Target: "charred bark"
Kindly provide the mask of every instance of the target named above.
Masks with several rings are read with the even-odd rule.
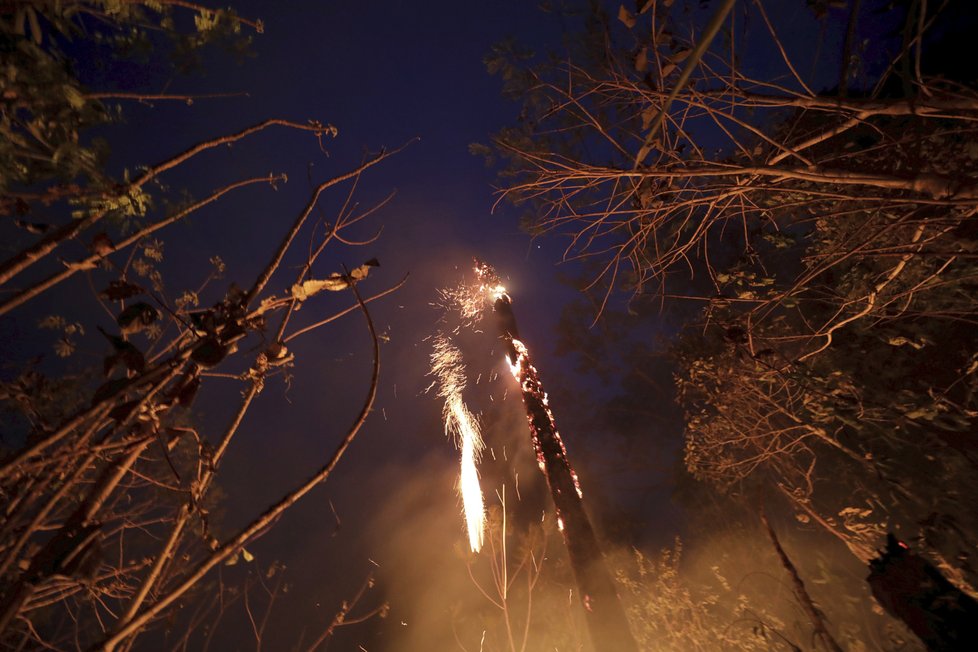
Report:
[[[556,510],[557,518],[577,584],[591,640],[596,652],[638,652],[613,581],[605,565],[600,547],[584,507],[577,477],[569,461],[565,447],[557,430],[542,383],[526,348],[520,339],[510,297],[501,291],[493,304],[500,335],[506,347],[506,354],[520,387],[528,420],[531,438],[538,464],[547,481]]]

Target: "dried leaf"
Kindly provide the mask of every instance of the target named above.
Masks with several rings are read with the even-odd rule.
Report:
[[[127,379],[121,378],[108,381],[97,388],[93,395],[91,403],[93,406],[98,404],[114,395],[118,392],[123,389],[129,384]]]
[[[928,342],[923,337],[920,342],[901,336],[898,336],[887,339],[887,343],[893,346],[899,347],[900,346],[908,345],[917,350],[922,349]]]
[[[209,368],[214,366],[221,362],[227,355],[229,351],[228,347],[224,345],[215,337],[208,337],[195,347],[191,355],[191,359],[200,366],[204,368]]]
[[[354,281],[358,281],[364,278],[368,275],[371,265],[365,264],[358,267],[351,271],[350,276]]]
[[[669,60],[673,63],[677,64],[685,60],[691,53],[691,49],[687,48],[682,48],[676,52],[671,56]]]
[[[270,360],[278,360],[288,356],[288,349],[282,342],[278,342],[271,345],[267,350],[267,355]]]
[[[135,284],[129,283],[123,280],[117,280],[111,282],[107,288],[99,293],[101,297],[111,301],[121,301],[143,293],[144,289],[140,286]]]
[[[108,417],[118,422],[124,421],[130,416],[132,412],[141,402],[141,401],[138,399],[126,402],[116,407],[108,413]]]
[[[630,29],[635,27],[636,23],[636,18],[623,6],[625,5],[620,5],[618,15],[618,19]]]
[[[648,61],[647,48],[642,47],[639,51],[636,57],[635,62],[635,67],[638,72],[645,72],[648,66]]]
[[[99,256],[104,256],[111,252],[113,248],[113,243],[107,234],[103,233],[98,233],[93,239],[90,246],[92,253]]]
[[[128,307],[121,312],[117,318],[117,322],[123,334],[128,334],[139,332],[157,320],[160,316],[158,311],[152,306],[143,302],[138,302]]]
[[[43,223],[30,222],[28,221],[18,219],[14,221],[16,226],[25,230],[30,233],[39,235],[47,232],[51,229],[51,225]]]
[[[106,376],[110,375],[117,365],[122,364],[127,370],[141,373],[145,367],[145,359],[141,352],[131,343],[120,337],[108,333],[100,327],[97,328],[109,341],[112,345],[115,352],[104,360],[104,372]]]
[[[36,12],[32,7],[28,6],[27,9],[27,16],[29,23],[33,40],[36,44],[40,45],[43,37],[41,29]]]
[[[294,284],[291,289],[291,296],[299,301],[304,301],[310,297],[324,290],[333,291],[341,291],[347,289],[351,282],[359,281],[368,276],[371,267],[377,267],[381,264],[374,257],[353,270],[347,275],[335,273],[324,279],[319,280],[315,279],[308,280],[300,284]]]
[[[310,297],[324,290],[335,291],[341,291],[349,288],[349,280],[344,276],[335,272],[326,279],[318,280],[309,280],[302,283],[293,285],[291,291],[292,297],[299,301],[305,301]]]
[[[177,404],[186,407],[192,403],[201,384],[200,376],[194,376],[180,387],[176,394],[176,400]]]

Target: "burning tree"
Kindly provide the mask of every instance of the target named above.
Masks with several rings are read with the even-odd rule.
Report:
[[[0,264],[0,316],[35,305],[39,297],[77,291],[77,276],[86,276],[93,288],[93,300],[113,318],[111,326],[96,326],[105,357],[96,370],[50,377],[28,362],[19,376],[2,384],[2,398],[14,417],[5,434],[0,476],[3,516],[0,522],[0,639],[11,647],[131,649],[139,635],[188,602],[215,569],[235,560],[288,509],[329,477],[362,427],[374,403],[380,370],[379,339],[366,305],[398,287],[363,297],[358,288],[377,261],[347,271],[332,261],[329,275],[319,273],[329,245],[362,243],[356,227],[377,208],[360,209],[350,199],[361,175],[393,154],[383,151],[313,186],[307,202],[281,235],[251,284],[216,291],[225,263],[212,257],[213,273],[174,301],[164,288],[162,230],[189,216],[206,213],[223,198],[246,188],[286,183],[285,175],[265,174],[225,182],[202,199],[168,202],[162,181],[170,172],[198,165],[217,148],[254,139],[273,129],[308,136],[319,149],[338,132],[329,124],[273,119],[205,140],[121,180],[112,178],[80,135],[88,125],[108,117],[107,99],[193,100],[184,96],[144,96],[91,92],[81,86],[60,48],[66,36],[88,29],[110,42],[145,37],[173,29],[173,11],[187,11],[199,29],[176,46],[198,46],[210,36],[260,28],[260,23],[183,2],[15,4],[0,10],[4,39],[17,45],[3,92],[2,208],[9,218],[4,228],[20,227],[22,248]],[[319,467],[230,535],[219,535],[211,523],[226,454],[268,380],[285,375],[295,359],[293,341],[355,311],[362,313],[372,354],[371,370],[362,404]],[[220,433],[199,432],[188,412],[202,384],[229,377],[243,388],[231,419]],[[58,356],[69,357],[86,332],[95,335],[91,323],[53,315],[41,325],[59,330]],[[293,324],[296,311],[334,292],[348,295],[347,305],[300,327]],[[329,222],[319,213],[322,197],[346,183],[347,199]],[[288,288],[276,291],[272,282],[286,261],[299,263]],[[296,257],[295,246],[308,231],[308,253]],[[85,253],[71,254],[74,241],[88,243]],[[36,222],[38,214],[53,216],[50,223]],[[202,625],[195,613],[186,627]],[[308,228],[320,217],[323,228]]]
[[[477,286],[462,288],[448,296],[459,305],[463,318],[476,319],[487,305],[491,305],[512,373],[520,388],[529,426],[531,440],[538,466],[546,478],[555,507],[558,528],[562,533],[585,612],[592,643],[596,650],[637,650],[611,577],[607,571],[597,539],[583,505],[580,485],[556,426],[539,374],[533,365],[527,348],[520,338],[510,297],[494,269],[485,263],[476,261]],[[441,395],[446,397],[446,429],[456,429],[457,409],[452,406],[462,382],[450,373],[461,374],[454,351],[442,337],[436,339],[433,370],[442,380]],[[478,549],[472,536],[472,513],[469,508],[470,499],[465,497],[466,511],[473,551]],[[463,484],[466,476],[465,448],[463,444]],[[481,494],[478,503],[478,518],[482,516]],[[478,540],[481,546],[481,525]]]

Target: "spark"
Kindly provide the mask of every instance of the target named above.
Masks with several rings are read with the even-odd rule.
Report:
[[[431,373],[436,376],[438,384],[438,396],[444,400],[443,415],[446,435],[451,436],[461,450],[461,459],[458,489],[461,494],[470,547],[474,553],[482,548],[485,528],[485,508],[476,466],[484,446],[477,421],[465,405],[462,396],[465,386],[465,368],[459,351],[444,334],[440,333],[434,337]]]

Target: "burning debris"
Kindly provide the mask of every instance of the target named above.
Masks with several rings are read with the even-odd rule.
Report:
[[[442,292],[442,299],[455,306],[467,327],[475,324],[488,307],[492,307],[511,371],[520,388],[529,425],[531,439],[539,468],[546,478],[555,506],[558,524],[568,551],[593,644],[598,652],[630,652],[637,649],[612,580],[608,573],[592,527],[583,507],[581,490],[577,475],[570,463],[565,446],[557,430],[546,392],[524,342],[520,339],[510,296],[492,267],[477,260],[475,270],[478,280],[477,284]],[[446,429],[460,428],[454,423],[468,423],[455,415],[453,397],[459,396],[464,385],[464,368],[461,364],[457,350],[441,336],[435,340],[434,371],[443,380],[440,395],[446,399]],[[463,444],[463,481],[465,477],[465,449]],[[464,414],[468,414],[459,397],[458,401]]]

